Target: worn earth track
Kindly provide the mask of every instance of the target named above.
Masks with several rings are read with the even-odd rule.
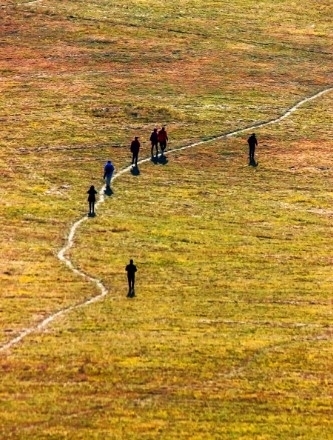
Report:
[[[68,256],[68,251],[74,244],[75,235],[82,223],[89,219],[86,215],[75,222],[70,229],[65,243],[62,249],[57,254],[58,259],[76,274],[82,277],[88,282],[95,284],[100,292],[99,294],[79,303],[74,304],[69,307],[61,309],[44,319],[36,325],[22,330],[18,335],[0,347],[0,352],[4,352],[17,344],[33,332],[43,331],[47,326],[58,318],[78,308],[89,305],[102,299],[108,294],[108,290],[100,280],[76,268]],[[254,129],[263,127],[281,122],[288,117],[303,105],[324,95],[333,91],[333,87],[328,87],[316,93],[299,101],[277,118],[268,120],[263,122],[259,122],[247,127],[219,135],[194,143],[167,151],[165,154],[169,154],[205,144],[237,135]],[[104,185],[99,192],[99,198],[96,204],[96,209],[105,201],[104,192]],[[131,165],[114,174],[113,181],[131,170]],[[139,161],[139,164],[148,162],[152,159],[149,157]],[[295,327],[301,325],[300,323],[295,323]]]

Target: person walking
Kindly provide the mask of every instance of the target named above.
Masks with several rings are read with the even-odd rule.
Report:
[[[106,189],[111,189],[111,181],[114,170],[114,167],[111,161],[109,160],[108,160],[104,168],[104,174],[103,178],[105,179],[106,183]]]
[[[256,164],[254,156],[256,147],[258,144],[257,139],[255,133],[251,133],[253,134],[248,138],[249,152],[249,161],[250,165],[254,165]]]
[[[158,157],[158,133],[157,128],[154,128],[153,132],[152,132],[150,137],[151,147],[151,156],[153,159],[154,155],[154,149],[156,149],[156,157]]]
[[[167,146],[168,136],[164,126],[159,130],[158,135],[158,140],[161,150],[161,154],[163,155],[165,150]]]
[[[135,137],[133,141],[131,143],[130,150],[132,154],[132,166],[138,167],[137,166],[138,158],[140,147],[139,137]]]
[[[97,192],[94,186],[92,185],[87,192],[88,196],[89,210],[89,216],[93,216],[95,215],[94,206],[95,208],[96,196]]]
[[[134,292],[135,284],[135,274],[137,271],[137,267],[134,265],[133,260],[134,259],[130,259],[130,261],[128,265],[126,265],[125,270],[127,272],[128,286],[129,290],[128,291],[128,297],[132,297],[135,296],[135,290]]]

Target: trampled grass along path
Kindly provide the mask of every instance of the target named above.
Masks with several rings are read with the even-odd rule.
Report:
[[[75,235],[81,224],[89,219],[86,215],[74,223],[70,229],[67,239],[63,248],[57,253],[58,259],[76,274],[82,277],[88,282],[95,284],[100,292],[99,294],[88,299],[58,311],[50,315],[41,321],[38,325],[24,329],[21,333],[0,347],[0,352],[4,352],[17,344],[33,332],[42,331],[51,323],[58,318],[72,311],[81,307],[86,306],[100,300],[108,294],[108,290],[100,280],[76,268],[67,254],[70,249],[74,244]],[[328,87],[316,93],[301,100],[287,110],[280,116],[274,119],[256,123],[244,128],[242,128],[197,142],[177,148],[171,149],[165,154],[168,154],[205,144],[225,138],[231,137],[252,130],[281,122],[288,117],[303,105],[324,95],[333,91],[333,87]],[[113,181],[131,170],[131,165],[114,174]],[[104,185],[99,192],[99,198],[96,204],[96,210],[104,201]],[[150,157],[138,161],[140,164],[151,161]]]

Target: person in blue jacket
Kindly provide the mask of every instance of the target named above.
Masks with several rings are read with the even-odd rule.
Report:
[[[112,160],[108,160],[104,168],[104,174],[103,178],[105,179],[106,183],[106,188],[109,189],[111,188],[111,181],[114,170],[114,166],[111,161]]]

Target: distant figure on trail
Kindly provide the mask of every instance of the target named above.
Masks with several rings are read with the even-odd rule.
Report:
[[[106,188],[109,189],[111,188],[111,181],[114,170],[114,167],[111,161],[109,160],[108,160],[104,168],[104,174],[103,178],[105,179],[106,183]]]
[[[133,260],[134,259],[130,259],[130,263],[125,267],[125,271],[127,272],[128,286],[129,290],[128,291],[128,297],[134,297],[135,295],[135,290],[134,292],[135,284],[135,274],[137,271],[137,267],[134,265]]]
[[[158,133],[158,140],[161,150],[161,154],[163,155],[165,150],[167,146],[167,144],[168,138],[167,133],[164,126],[160,129]]]
[[[92,185],[87,192],[88,196],[89,208],[89,216],[94,216],[95,214],[94,207],[95,209],[96,196],[97,192],[94,186]]]
[[[249,152],[249,164],[252,165],[256,165],[255,159],[254,157],[255,153],[255,149],[258,144],[255,133],[254,133],[248,138]]]
[[[154,128],[153,132],[152,132],[150,137],[151,147],[151,157],[154,157],[154,147],[156,150],[156,157],[158,157],[158,133],[157,128]]]
[[[131,143],[130,150],[132,154],[132,166],[138,167],[137,166],[138,158],[140,147],[139,137],[135,137],[133,141]]]

